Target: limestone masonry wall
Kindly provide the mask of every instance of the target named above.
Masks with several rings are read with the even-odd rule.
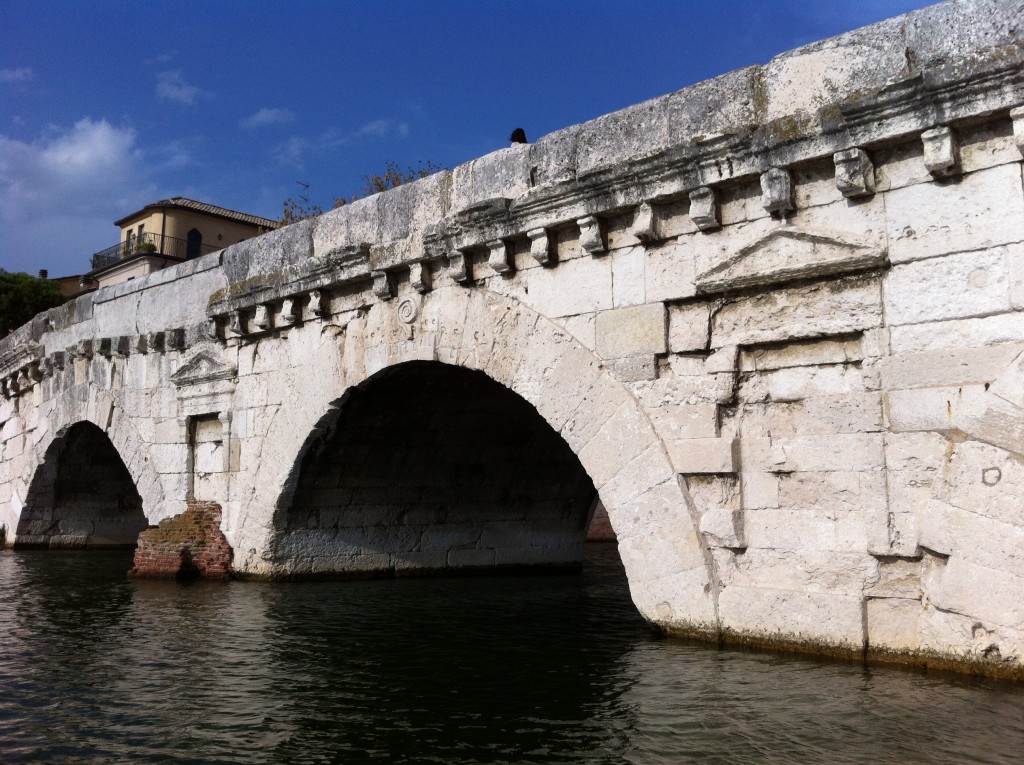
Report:
[[[92,423],[121,457],[150,525],[185,513],[192,502],[217,502],[235,575],[257,577],[388,572],[576,560],[594,507],[606,509],[638,609],[648,621],[671,634],[1024,677],[1024,5],[1010,0],[947,2],[829,40],[511,148],[136,281],[96,292],[41,315],[0,343],[0,536],[17,546],[20,525],[43,512],[54,530],[77,512],[54,483],[67,452],[53,445],[78,423]],[[501,390],[483,409],[463,374],[484,374]],[[44,544],[52,527],[32,526]]]

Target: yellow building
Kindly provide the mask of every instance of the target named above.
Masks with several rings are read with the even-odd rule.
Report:
[[[80,278],[81,290],[93,290],[138,278],[172,265],[199,257],[276,228],[278,221],[228,209],[182,197],[174,197],[153,203],[114,222],[121,230],[120,243],[92,255],[91,270]]]

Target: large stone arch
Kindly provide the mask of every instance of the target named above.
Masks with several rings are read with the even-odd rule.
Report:
[[[327,412],[303,447],[280,497],[274,518],[273,564],[288,575],[388,572],[409,574],[433,571],[525,567],[535,570],[578,566],[582,560],[586,531],[595,506],[596,488],[572,450],[529,403],[482,372],[437,361],[416,360],[389,366],[348,390]]]
[[[528,401],[571,448],[594,483],[616,533],[633,600],[646,619],[680,632],[718,634],[711,559],[697,532],[692,504],[645,412],[625,387],[611,375],[597,356],[565,330],[515,299],[483,290],[446,287],[421,296],[410,292],[351,316],[344,327],[307,325],[288,340],[292,357],[287,380],[280,380],[290,393],[263,428],[263,446],[246,501],[240,503],[237,527],[232,529],[240,572],[274,576],[271,551],[278,500],[293,480],[305,445],[331,407],[345,392],[386,367],[417,360],[431,360],[478,370]]]

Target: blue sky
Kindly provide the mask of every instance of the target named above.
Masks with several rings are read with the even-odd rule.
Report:
[[[157,199],[180,195],[272,218],[280,217],[283,199],[303,192],[295,181],[308,182],[311,201],[329,208],[332,197],[361,192],[364,175],[383,171],[390,160],[404,167],[423,162],[449,168],[506,145],[511,129],[521,125],[531,139],[746,65],[764,62],[782,51],[929,4],[923,0],[601,0],[570,2],[559,0],[447,0],[443,2],[234,2],[227,0],[152,2],[0,0],[0,268],[34,273],[46,267],[52,276],[83,273],[91,254],[118,241],[113,221]]]

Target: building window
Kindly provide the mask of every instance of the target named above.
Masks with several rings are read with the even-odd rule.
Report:
[[[189,260],[197,258],[201,255],[202,243],[202,234],[198,229],[192,228],[187,235],[187,247],[186,258]]]

